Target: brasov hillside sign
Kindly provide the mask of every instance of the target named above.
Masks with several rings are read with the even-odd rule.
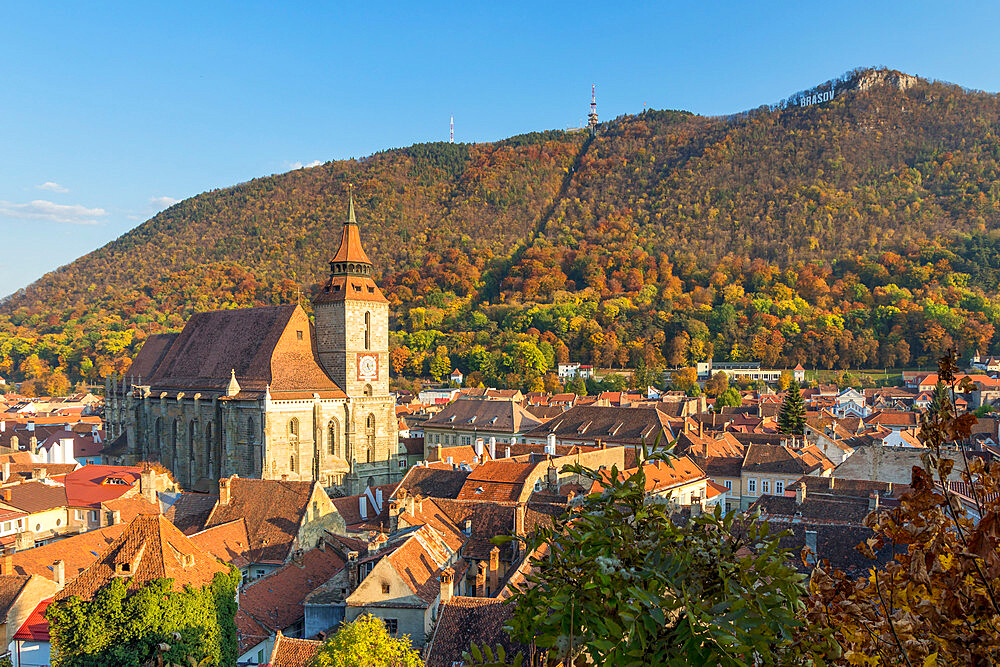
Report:
[[[828,91],[817,93],[804,95],[798,98],[798,106],[806,106],[813,105],[830,101],[835,98],[835,90],[832,89]]]

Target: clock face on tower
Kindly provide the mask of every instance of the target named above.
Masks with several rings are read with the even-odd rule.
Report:
[[[359,352],[357,355],[357,377],[358,381],[371,382],[379,380],[379,359],[378,354],[369,352]]]

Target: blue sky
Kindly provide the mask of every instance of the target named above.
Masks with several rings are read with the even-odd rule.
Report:
[[[858,66],[880,65],[988,91],[1000,91],[996,27],[1000,22],[1000,5],[951,3],[681,2],[556,3],[174,2],[113,3],[29,2],[0,4],[0,232],[0,295],[8,294],[49,271],[116,238],[174,200],[318,161],[367,155],[382,149],[447,138],[449,116],[454,112],[456,141],[487,141],[527,131],[580,126],[586,117],[591,83],[597,84],[599,112],[604,119],[650,107],[684,109],[703,114],[724,114],[771,103]]]

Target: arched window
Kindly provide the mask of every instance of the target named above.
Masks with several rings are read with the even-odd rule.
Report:
[[[178,439],[178,434],[179,428],[177,419],[172,420],[171,438],[170,442],[171,446],[171,457],[176,458]]]
[[[206,469],[206,475],[211,478],[215,476],[215,450],[213,440],[213,423],[209,421],[205,426],[205,433]]]
[[[336,419],[331,419],[328,424],[328,452],[330,456],[343,457],[343,454],[340,448],[340,440],[339,436],[340,432],[339,428],[339,424]]]
[[[297,418],[294,418],[290,420],[288,428],[290,438],[297,440],[299,436],[299,422]]]
[[[364,318],[365,331],[364,334],[364,346],[365,350],[369,350],[371,347],[371,316],[370,312],[366,312]]]
[[[163,439],[163,419],[160,417],[158,417],[155,422],[155,435],[154,433],[155,441],[156,451],[158,455],[162,451]]]
[[[256,439],[256,431],[254,419],[251,416],[247,421],[247,429],[246,438],[248,443],[253,444]]]
[[[363,391],[364,396],[372,396],[373,394],[373,389],[371,384],[366,384]]]
[[[290,456],[289,464],[289,468],[291,472],[295,472],[295,466],[296,464],[294,455]]]
[[[371,463],[374,457],[375,443],[375,418],[374,414],[369,414],[366,421],[366,426],[365,430],[366,434],[366,462]]]
[[[196,420],[190,420],[188,428],[188,438],[189,460],[193,464],[195,460],[195,442],[197,435],[197,425]],[[192,478],[195,472],[192,471]]]

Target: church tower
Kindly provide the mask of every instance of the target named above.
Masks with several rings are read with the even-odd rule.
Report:
[[[362,246],[351,195],[348,218],[343,227],[339,247],[330,263],[330,275],[314,302],[316,343],[320,364],[347,395],[344,418],[343,451],[349,470],[341,486],[349,494],[361,493],[365,487],[398,481],[405,469],[400,466],[398,436],[393,397],[389,392],[389,302],[372,279],[373,265]]]
[[[389,392],[388,369],[388,327],[389,309],[388,302],[372,278],[373,265],[362,246],[351,195],[348,218],[343,227],[339,248],[330,263],[330,276],[314,303],[317,343],[320,361],[329,374],[350,397],[369,396],[387,396]]]

